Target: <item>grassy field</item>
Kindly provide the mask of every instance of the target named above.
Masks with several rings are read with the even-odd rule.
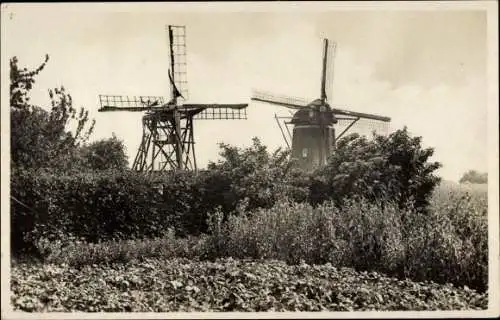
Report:
[[[42,242],[38,244],[45,253],[45,261],[36,263],[14,262],[12,269],[12,302],[16,310],[35,311],[303,311],[325,310],[334,311],[359,310],[455,310],[487,308],[488,249],[487,244],[487,189],[481,186],[469,186],[447,183],[438,187],[434,194],[429,216],[420,216],[410,210],[402,211],[390,204],[376,205],[363,202],[353,202],[340,209],[328,204],[315,208],[308,205],[283,202],[270,209],[264,209],[232,218],[223,224],[220,215],[213,215],[210,223],[211,235],[189,238],[177,238],[172,231],[161,238],[90,244],[82,242]]]

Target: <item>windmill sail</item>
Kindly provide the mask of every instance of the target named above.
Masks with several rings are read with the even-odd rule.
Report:
[[[333,102],[333,92],[334,70],[334,62],[336,51],[336,43],[329,41],[327,43],[326,58],[327,56],[326,63],[326,69],[325,84],[326,102]]]
[[[183,110],[189,111],[196,110],[198,111],[194,118],[198,120],[232,120],[247,119],[246,108],[249,104],[185,104],[180,107],[180,111],[183,112]]]
[[[152,110],[158,106],[164,105],[168,100],[167,98],[160,96],[132,96],[110,95],[99,95],[99,99],[100,105],[99,112],[114,111],[144,112],[145,111]]]
[[[195,119],[206,120],[247,119],[246,108],[249,104],[197,104],[193,103],[178,105],[177,106],[166,103],[169,100],[165,97],[159,96],[130,96],[108,95],[99,95],[100,105],[99,112],[112,112],[123,111],[134,112],[157,111],[167,111],[175,109],[183,115],[193,115]]]
[[[170,62],[169,69],[170,91],[173,99],[179,96],[186,100],[188,99],[187,76],[187,62],[186,39],[186,31],[184,26],[178,26],[168,25],[168,32],[169,58]]]
[[[324,44],[322,62],[322,67],[321,88],[321,100],[325,103],[327,98],[326,91],[326,86],[327,68],[328,48],[328,39],[324,39]]]
[[[251,100],[268,103],[276,105],[282,106],[293,109],[302,109],[307,107],[308,102],[304,99],[282,95],[278,95],[263,91],[254,90],[252,94]]]
[[[173,99],[180,97],[184,98],[182,94],[178,89],[173,78],[171,70],[169,70],[168,74],[171,86],[172,87]]]
[[[344,116],[353,117],[363,118],[373,120],[387,122],[391,121],[389,117],[388,117],[371,114],[364,113],[351,111],[343,109],[333,108],[332,110],[336,115],[340,115]]]
[[[365,118],[337,118],[336,131],[336,141],[347,135],[353,134],[355,133],[364,136],[368,139],[371,139],[372,133],[376,133],[378,135],[388,135],[390,127],[390,123],[385,121],[374,120]]]

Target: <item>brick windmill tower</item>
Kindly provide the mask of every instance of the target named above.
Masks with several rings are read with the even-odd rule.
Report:
[[[328,96],[331,92],[333,61],[336,45],[324,38],[321,79],[320,97],[310,102],[292,97],[280,96],[261,91],[255,91],[251,99],[255,101],[281,106],[294,110],[293,117],[279,117],[275,116],[286,144],[290,147],[289,139],[291,142],[291,154],[298,162],[300,167],[307,171],[313,170],[318,167],[325,165],[329,156],[335,149],[336,141],[350,130],[355,132],[356,124],[367,123],[378,132],[387,131],[390,118],[373,114],[356,112],[344,109],[330,107]],[[288,140],[279,119],[292,119],[284,122],[288,133]],[[336,133],[335,127],[343,129],[340,133]],[[288,125],[293,126],[293,133],[288,129]]]
[[[186,37],[185,26],[177,26],[169,25],[167,29],[169,42],[169,53],[170,61],[168,73],[170,84],[170,97],[154,96],[133,96],[99,95],[100,107],[99,112],[140,112],[145,113],[142,119],[143,129],[141,142],[133,163],[132,168],[137,171],[150,172],[173,170],[197,170],[195,150],[194,127],[195,120],[213,120],[246,119],[246,108],[249,104],[187,103],[181,103],[187,99],[187,82]]]

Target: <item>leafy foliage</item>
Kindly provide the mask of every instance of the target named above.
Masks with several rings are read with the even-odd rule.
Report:
[[[174,228],[179,235],[198,234],[208,231],[206,221],[208,214],[219,207],[227,212],[234,210],[237,200],[228,180],[218,172],[207,172],[197,175],[190,172],[167,173],[149,176],[129,170],[114,170],[71,172],[67,174],[55,173],[45,170],[36,170],[16,169],[11,176],[11,191],[13,198],[11,202],[11,234],[13,253],[19,253],[29,248],[42,236],[54,240],[70,235],[93,242],[115,239],[129,239],[160,236],[170,228]]]
[[[36,245],[42,254],[44,263],[65,264],[76,267],[116,263],[127,264],[132,262],[137,259],[142,260],[148,258],[167,258],[178,257],[196,259],[205,255],[206,247],[206,237],[177,237],[173,229],[169,229],[160,237],[145,239],[114,240],[108,241],[102,241],[98,243],[90,243],[73,237],[69,237],[51,241],[46,238],[41,238],[37,241]]]
[[[486,297],[473,291],[428,283],[419,284],[387,278],[376,272],[422,281],[431,280],[486,291],[488,278],[487,197],[485,191],[436,189],[440,180],[434,173],[441,165],[430,161],[434,149],[421,147],[421,137],[411,137],[405,127],[387,137],[375,136],[372,142],[358,135],[343,137],[326,166],[309,175],[296,169],[287,152],[279,149],[271,153],[256,137],[251,146],[243,149],[221,143],[221,161],[209,164],[209,170],[200,173],[180,172],[145,175],[128,170],[124,144],[116,136],[88,144],[95,122],[89,125],[88,111],[75,109],[71,97],[63,87],[50,90],[51,111],[30,104],[29,92],[48,61],[48,56],[36,70],[19,69],[17,58],[11,58],[10,88],[12,169],[11,174],[11,242],[13,255],[28,252],[46,260],[44,265],[16,265],[13,270],[13,303],[16,309],[27,311],[218,311],[420,310],[486,308]],[[206,262],[163,261],[172,257],[214,260],[221,257],[282,260],[295,266],[269,261],[264,264],[229,260]],[[469,171],[460,182],[487,182],[487,175]],[[357,272],[342,267],[373,271]],[[307,267],[304,262],[324,265]]]
[[[49,232],[54,237],[69,233],[79,238],[83,237],[92,242],[114,238],[158,236],[169,227],[174,227],[179,235],[198,234],[208,231],[206,221],[209,213],[219,208],[227,215],[234,212],[241,201],[250,202],[250,209],[272,206],[280,194],[305,197],[307,189],[287,185],[289,177],[293,177],[282,165],[286,160],[286,154],[278,151],[271,156],[257,140],[254,146],[242,152],[224,145],[226,160],[212,165],[212,169],[198,174],[187,172],[168,173],[149,176],[123,169],[125,158],[122,142],[115,138],[80,147],[80,163],[99,171],[94,172],[88,171],[65,173],[52,173],[46,170],[14,170],[11,179],[12,195],[24,205],[12,200],[13,244],[16,252],[34,241],[36,237]],[[232,163],[232,156],[241,157]],[[27,242],[26,237],[32,239]]]
[[[11,159],[13,167],[67,169],[73,165],[75,149],[87,140],[92,132],[95,122],[86,128],[89,120],[87,111],[81,108],[79,112],[74,108],[71,96],[65,91],[64,87],[49,90],[49,95],[51,102],[51,107],[50,111],[29,103],[29,93],[35,82],[35,77],[42,71],[49,59],[48,54],[45,60],[37,69],[30,71],[25,68],[21,70],[18,66],[18,60],[14,56],[10,61],[10,80],[11,138]],[[74,124],[76,126],[74,132],[68,131],[68,127]]]
[[[432,310],[479,310],[487,308],[487,296],[466,288],[460,289],[448,285],[444,286],[429,282],[417,283],[390,278],[375,272],[356,272],[352,269],[336,268],[331,265],[313,266],[303,264],[291,266],[275,261],[256,262],[227,259],[213,262],[200,262],[185,260],[146,259],[142,261],[135,261],[126,267],[118,264],[80,267],[76,268],[65,265],[18,265],[13,267],[11,285],[12,291],[11,300],[14,310],[33,312],[49,311],[124,312],[172,312],[229,311],[357,311],[378,310],[382,311],[409,310],[413,311]]]
[[[410,217],[407,222],[406,242],[407,262],[405,276],[410,276],[416,280],[433,279],[440,282],[446,281],[469,286],[483,291],[487,289],[488,283],[488,213],[487,190],[471,190],[462,186],[452,187],[448,185],[440,185],[435,191],[431,200],[431,209],[428,215],[418,215]]]
[[[416,281],[432,280],[438,282],[470,287],[482,291],[487,289],[488,271],[487,201],[480,192],[469,194],[467,189],[451,190],[441,185],[433,195],[429,212],[424,214],[408,210],[402,211],[394,204],[374,204],[365,200],[346,201],[342,209],[332,203],[325,203],[314,207],[305,203],[279,202],[272,208],[262,208],[252,212],[245,212],[245,203],[239,206],[237,215],[232,215],[224,222],[224,212],[217,210],[209,215],[207,230],[210,234],[178,238],[180,228],[199,228],[200,221],[187,219],[191,200],[187,199],[177,202],[168,201],[175,205],[174,210],[161,209],[159,197],[154,209],[151,205],[142,211],[146,215],[143,220],[133,215],[122,220],[111,218],[113,225],[107,222],[104,214],[96,215],[88,212],[86,218],[94,224],[81,219],[75,222],[93,226],[97,233],[89,233],[101,240],[98,244],[54,233],[62,229],[61,222],[52,218],[49,224],[38,224],[38,228],[26,234],[33,236],[32,242],[42,254],[46,262],[87,265],[117,262],[129,263],[136,258],[155,257],[168,258],[172,256],[212,260],[218,257],[265,259],[278,259],[294,265],[302,261],[312,264],[330,263],[336,267],[350,267],[360,270],[376,271],[401,278],[410,278]],[[79,231],[78,227],[69,223],[66,230]],[[28,219],[20,215],[17,221],[20,225]],[[172,184],[171,193],[175,193],[176,185]],[[100,224],[107,225],[110,229],[101,228]],[[155,212],[161,212],[161,217],[154,216]],[[112,240],[112,236],[126,240]],[[55,231],[45,226],[56,226]],[[183,177],[177,177],[177,181],[182,182]],[[132,228],[127,222],[136,224]],[[199,201],[200,208],[204,203]]]
[[[83,146],[79,149],[80,159],[83,168],[100,171],[105,170],[125,170],[128,165],[128,157],[125,151],[126,149],[123,141],[118,139],[114,134],[111,138],[99,140]]]
[[[130,238],[159,235],[172,225],[173,213],[178,210],[182,212],[182,199],[176,199],[173,194],[166,193],[170,201],[162,201],[162,196],[155,188],[155,180],[131,171],[104,171],[98,174],[86,173],[72,173],[68,175],[39,171],[20,171],[11,176],[11,185],[15,198],[23,203],[14,202],[11,211],[13,245],[20,245],[19,249],[43,236],[55,241],[63,235],[71,235],[93,242],[115,238]],[[34,209],[27,211],[24,205]]]
[[[373,140],[369,141],[366,137],[353,134],[342,138],[338,143],[336,151],[330,156],[327,166],[318,170],[313,174],[310,193],[310,201],[315,204],[330,199],[340,204],[344,199],[360,197],[374,201],[386,201],[399,203],[399,208],[403,209],[410,204],[419,210],[425,210],[434,189],[441,179],[433,173],[441,166],[436,162],[428,162],[433,153],[433,148],[422,149],[420,137],[411,137],[406,128],[394,132],[387,137],[375,135]]]
[[[30,107],[28,93],[32,88],[35,81],[34,77],[40,73],[45,67],[49,59],[49,55],[45,55],[45,60],[39,67],[34,70],[28,70],[27,68],[19,69],[18,65],[18,61],[17,57],[13,57],[10,61],[10,104],[11,108],[26,108]]]
[[[231,189],[237,202],[246,199],[247,203],[248,209],[271,207],[279,199],[286,198],[290,198],[300,202],[305,200],[307,195],[306,185],[301,185],[296,182],[302,177],[301,172],[293,168],[293,164],[288,158],[289,152],[278,149],[271,153],[267,149],[258,138],[253,138],[253,143],[251,147],[243,149],[222,143],[220,146],[221,150],[220,155],[222,159],[216,163],[212,162],[208,165],[208,169],[219,173],[231,182]]]
[[[350,267],[360,270],[372,270],[403,278],[410,278],[419,281],[431,280],[442,283],[450,282],[460,286],[466,285],[482,291],[486,290],[488,282],[487,204],[479,198],[461,194],[456,192],[444,199],[441,188],[433,196],[428,213],[421,213],[412,209],[400,210],[397,204],[387,203],[374,204],[362,199],[345,201],[342,207],[327,202],[314,207],[308,204],[280,203],[269,209],[260,209],[255,212],[231,217],[225,224],[219,219],[211,219],[211,229],[218,232],[212,232],[206,249],[211,257],[223,257],[265,259],[277,259],[295,264],[301,260],[313,264],[330,263],[337,267]]]
[[[477,171],[473,170],[469,170],[460,178],[459,182],[462,183],[483,184],[487,184],[488,182],[488,174],[486,173],[481,173]]]

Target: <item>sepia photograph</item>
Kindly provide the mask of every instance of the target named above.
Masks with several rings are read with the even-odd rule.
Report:
[[[499,316],[498,105],[498,5],[497,1],[371,2],[234,2],[94,3],[3,3],[1,8],[2,112],[2,319],[40,319],[155,317],[291,317],[380,317]]]

